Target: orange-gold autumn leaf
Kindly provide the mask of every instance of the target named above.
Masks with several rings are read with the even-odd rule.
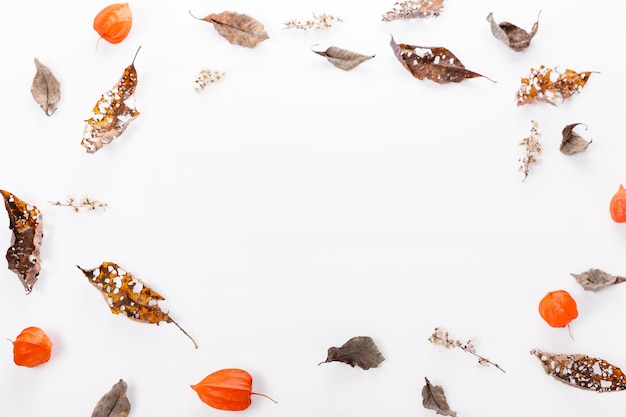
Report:
[[[115,3],[107,6],[98,13],[94,19],[93,26],[94,30],[100,35],[100,37],[113,44],[121,43],[126,38],[130,31],[132,26],[132,14],[128,3]]]
[[[41,329],[37,327],[28,327],[21,332],[13,343],[13,352],[15,364],[19,366],[34,367],[45,363],[50,359],[53,343],[46,333]]]
[[[528,76],[521,79],[521,85],[516,94],[517,107],[535,102],[542,102],[554,105],[558,103],[562,103],[575,94],[580,93],[582,89],[586,84],[592,72],[588,71],[579,73],[573,70],[567,69],[562,73],[542,65],[537,69],[531,67],[531,72]]]

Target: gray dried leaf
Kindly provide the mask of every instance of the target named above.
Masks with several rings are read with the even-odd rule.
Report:
[[[335,66],[346,71],[350,70],[364,62],[374,57],[374,55],[370,56],[357,53],[347,50],[332,46],[325,51],[312,51],[317,54],[324,57]]]
[[[232,44],[236,44],[248,48],[253,48],[259,43],[270,38],[264,29],[264,25],[257,20],[245,14],[235,12],[225,11],[218,14],[210,14],[199,20],[203,20],[213,24],[218,33]]]
[[[365,370],[377,367],[385,359],[371,337],[367,336],[358,336],[350,339],[340,347],[329,347],[326,361],[319,363],[328,363],[334,361],[342,362],[353,366],[357,365]]]
[[[426,383],[422,390],[422,403],[425,408],[435,410],[437,414],[454,417],[457,415],[456,412],[451,410],[448,405],[443,388],[440,386],[433,386],[427,378],[424,379]]]
[[[577,133],[572,130],[578,125],[583,124],[587,129],[587,126],[582,123],[574,123],[566,126],[562,131],[562,141],[560,146],[560,150],[563,154],[567,155],[571,155],[586,150],[587,148],[592,142],[591,140],[587,141],[581,136]]]
[[[101,398],[94,409],[91,417],[127,417],[130,411],[131,407],[130,403],[126,395],[127,386],[126,382],[121,379],[115,384],[114,384],[110,391]]]
[[[34,62],[37,70],[32,83],[31,90],[32,95],[35,101],[49,117],[56,111],[57,105],[61,98],[60,83],[56,78],[48,67],[44,65],[35,57]]]
[[[596,292],[605,287],[618,284],[626,281],[626,278],[609,274],[599,269],[592,268],[580,274],[571,274],[582,287],[586,290]]]
[[[530,44],[538,29],[538,20],[534,24],[530,33],[519,27],[511,23],[507,22],[496,23],[493,17],[493,13],[489,13],[486,20],[489,21],[491,25],[491,30],[494,36],[512,49],[518,52],[527,48]]]

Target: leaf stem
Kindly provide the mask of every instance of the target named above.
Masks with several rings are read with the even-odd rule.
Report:
[[[279,403],[277,401],[265,394],[255,392],[251,392],[251,395],[258,395],[266,398],[270,400],[275,403]]]
[[[198,345],[194,338],[188,333],[175,321],[170,317],[170,321],[178,327],[193,343],[196,350],[199,346]]]

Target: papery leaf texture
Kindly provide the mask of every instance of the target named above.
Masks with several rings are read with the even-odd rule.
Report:
[[[455,417],[457,413],[451,410],[448,404],[443,388],[440,386],[436,386],[432,385],[428,378],[425,378],[425,385],[422,389],[422,403],[425,408],[434,410],[436,413],[441,415]]]
[[[357,53],[344,49],[332,46],[323,51],[312,51],[321,56],[326,57],[328,61],[338,68],[348,71],[356,67],[362,63],[374,57],[374,55],[365,55]]]
[[[562,103],[575,94],[580,93],[582,89],[587,83],[592,72],[588,71],[580,73],[570,69],[567,69],[562,73],[542,65],[538,69],[531,68],[531,73],[526,77],[522,77],[521,81],[521,85],[516,94],[516,99],[517,107],[535,102],[542,102],[554,105],[558,103]]]
[[[48,116],[50,116],[57,110],[57,104],[61,98],[61,85],[50,69],[35,58],[34,61],[36,68],[36,73],[33,80],[31,88],[31,93],[35,101]]]
[[[560,146],[560,150],[563,154],[568,155],[572,155],[576,153],[584,151],[592,142],[591,140],[587,141],[580,135],[573,130],[577,126],[583,123],[573,123],[575,124],[570,124],[564,127],[562,131],[562,140]]]
[[[538,20],[534,23],[530,32],[527,31],[511,23],[507,22],[496,23],[493,17],[493,13],[489,13],[486,20],[490,22],[492,34],[499,40],[512,49],[519,52],[525,49],[530,45],[531,41],[538,31],[539,24]]]
[[[40,248],[43,236],[43,231],[42,214],[38,208],[23,201],[10,192],[1,189],[0,192],[4,199],[5,207],[8,213],[10,224],[10,228],[13,233],[11,244],[6,254],[9,269],[17,274],[27,294],[31,292],[37,280],[41,269]]]
[[[626,378],[620,368],[600,358],[592,357],[582,354],[554,354],[548,353],[539,349],[534,349],[529,352],[539,359],[546,373],[551,376],[564,383],[577,388],[601,392],[620,391],[626,389]]]
[[[390,21],[400,19],[426,18],[439,16],[443,8],[443,0],[407,0],[403,1],[397,1],[391,10],[385,13],[382,18],[382,21]]]
[[[353,367],[356,365],[365,370],[376,367],[385,360],[372,338],[368,336],[358,336],[350,339],[340,347],[331,347],[328,349],[327,358],[323,363],[328,363],[334,361],[342,362],[348,364]]]
[[[428,79],[440,84],[455,82],[457,83],[471,78],[482,77],[486,78],[493,82],[494,81],[485,76],[466,69],[462,62],[450,51],[443,47],[428,47],[404,44],[397,44],[392,36],[390,44],[396,57],[409,72],[416,78],[421,80]]]
[[[570,273],[582,287],[584,290],[597,292],[603,288],[621,283],[626,281],[626,278],[621,276],[617,276],[607,273],[602,270],[596,268],[592,268],[579,274]]]
[[[210,14],[199,20],[203,20],[213,24],[218,33],[232,44],[236,44],[248,48],[254,48],[259,43],[269,38],[263,24],[249,15],[228,11],[217,14]]]
[[[95,105],[92,111],[92,116],[86,122],[81,143],[88,153],[95,153],[105,145],[110,143],[115,139],[122,135],[130,123],[137,118],[140,113],[126,102],[134,95],[138,82],[137,72],[135,68],[134,63],[137,53],[135,57],[130,65],[125,68],[122,76],[114,87],[101,96]]]
[[[127,389],[127,383],[121,378],[117,383],[113,385],[109,392],[102,396],[93,410],[91,417],[127,417],[131,408],[130,402],[126,395]]]

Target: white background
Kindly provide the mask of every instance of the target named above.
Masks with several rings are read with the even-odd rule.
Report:
[[[420,393],[425,377],[445,389],[450,406],[462,417],[612,415],[624,406],[624,393],[597,394],[566,386],[549,377],[529,351],[536,347],[553,353],[586,353],[626,367],[624,327],[626,284],[595,293],[584,292],[570,275],[595,267],[625,275],[626,226],[612,222],[607,205],[626,175],[626,145],[622,129],[625,61],[619,56],[625,31],[612,2],[555,1],[446,0],[443,12],[437,19],[381,22],[392,1],[134,1],[130,3],[134,18],[132,31],[120,45],[100,41],[91,26],[95,14],[108,3],[30,1],[1,3],[0,186],[43,211],[42,272],[33,292],[26,297],[15,273],[0,269],[0,337],[12,339],[26,326],[41,326],[55,342],[50,362],[31,370],[13,365],[11,342],[0,343],[0,399],[3,416],[89,415],[98,400],[120,377],[128,382],[133,417],[227,415],[202,403],[189,387],[217,369],[239,366],[253,374],[253,390],[273,396],[278,404],[256,396],[244,416],[432,416],[435,412],[422,408]],[[145,325],[111,314],[102,297],[74,265],[92,269],[104,261],[116,262],[166,297],[160,304],[201,345],[198,350],[173,324]],[[141,114],[120,138],[93,155],[80,146],[84,122],[98,98],[115,84],[140,44],[136,65],[139,77],[135,103]],[[395,58],[388,43],[392,34],[398,43],[448,47],[470,69],[490,77],[443,85],[413,78]],[[556,107],[540,103],[517,108],[514,99],[522,77],[539,65],[595,72],[581,94]],[[230,10],[251,15],[263,23],[271,38],[251,50],[227,43],[208,23],[191,18],[189,10],[198,16]],[[387,360],[367,372],[341,363],[323,364],[327,349],[358,335],[372,336]],[[545,292],[565,288],[577,300],[580,316],[572,324],[573,341],[565,329],[552,329],[538,316],[537,305]],[[54,116],[46,117],[30,95],[35,56],[62,82],[62,99]],[[539,31],[528,50],[517,54],[492,36],[486,17],[492,11],[497,22],[507,20],[529,30],[541,11]],[[473,337],[479,353],[500,364],[507,372],[478,366],[474,358],[460,350],[443,350],[426,341],[436,325],[464,341]],[[538,121],[545,153],[524,183],[518,168],[523,149],[517,143],[529,134],[532,119]],[[377,57],[346,73],[310,51],[314,44],[319,51],[334,46]],[[576,130],[594,141],[585,153],[567,157],[558,151],[563,126],[577,121],[589,125]],[[283,30],[285,20],[310,18],[311,12],[332,14],[344,20],[324,33]],[[75,212],[48,203],[84,195],[109,203],[106,212]],[[202,67],[226,72],[225,78],[197,94],[193,81]],[[7,218],[0,230],[0,243],[8,248],[11,238]]]

